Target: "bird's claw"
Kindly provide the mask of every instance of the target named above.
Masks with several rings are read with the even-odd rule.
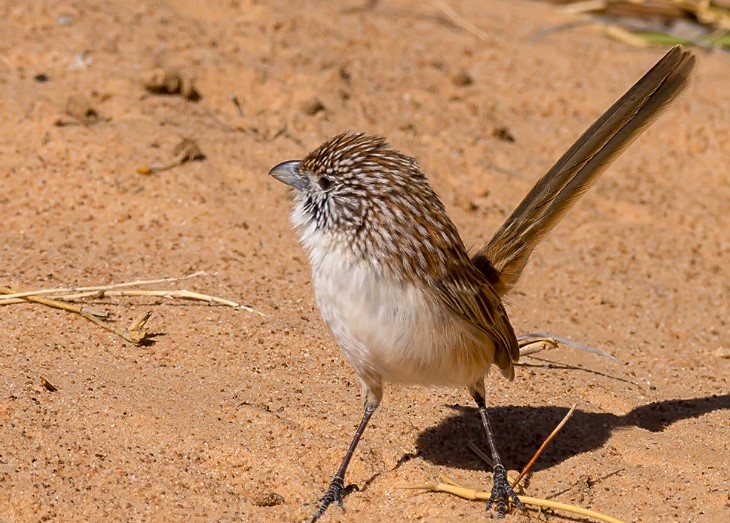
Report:
[[[493,468],[493,486],[490,497],[487,502],[486,509],[489,510],[493,504],[496,506],[497,515],[497,519],[501,519],[505,517],[507,499],[510,499],[520,510],[525,510],[524,506],[515,493],[508,480],[506,470],[503,465],[499,464]]]
[[[325,512],[331,504],[336,503],[339,507],[344,509],[342,498],[343,500],[344,483],[343,478],[335,477],[329,487],[325,495],[320,500],[318,509],[315,513],[309,523],[315,523]]]

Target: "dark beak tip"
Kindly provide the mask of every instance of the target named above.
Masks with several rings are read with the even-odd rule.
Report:
[[[283,162],[275,166],[269,171],[269,175],[275,178],[281,182],[300,190],[306,188],[308,185],[308,180],[306,176],[299,172],[298,168],[301,164],[301,161],[295,160]]]
[[[274,175],[278,172],[290,171],[300,162],[293,160],[285,161],[278,164],[269,170],[269,175]]]

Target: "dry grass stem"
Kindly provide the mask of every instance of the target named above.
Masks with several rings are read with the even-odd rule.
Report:
[[[547,350],[556,349],[559,345],[558,341],[553,338],[547,337],[534,338],[529,335],[526,335],[518,337],[518,345],[520,349],[520,358]]]
[[[483,41],[488,41],[488,35],[483,31],[473,24],[459,15],[454,9],[444,2],[437,0],[432,0],[432,5],[441,11],[449,20],[454,25],[472,34]]]
[[[622,520],[603,514],[599,512],[555,501],[521,495],[517,496],[523,504],[555,510],[558,510],[608,523],[624,523]],[[490,498],[491,492],[478,491],[463,487],[447,476],[441,475],[440,477],[441,483],[434,483],[402,487],[408,489],[420,489],[435,492],[446,492],[468,500],[476,500],[485,501]]]
[[[29,302],[37,303],[77,314],[138,347],[147,339],[147,333],[144,327],[152,312],[147,312],[135,319],[129,327],[123,329],[117,328],[105,322],[109,317],[108,313],[94,309],[85,305],[81,306],[66,302],[85,298],[94,297],[101,298],[111,296],[151,296],[195,300],[241,309],[263,316],[265,315],[252,308],[227,299],[187,290],[160,290],[130,289],[130,287],[154,284],[174,282],[205,274],[203,270],[183,277],[132,281],[101,286],[43,289],[21,292],[5,287],[0,287],[0,305]]]
[[[128,328],[124,329],[116,328],[94,316],[84,312],[79,312],[80,315],[104,329],[139,347],[145,338],[147,333],[143,329],[144,325],[151,315],[151,312],[146,312],[140,317],[136,318]]]
[[[147,322],[151,316],[151,312],[147,311],[134,319],[124,332],[124,338],[136,345],[140,345],[147,335],[145,328]]]
[[[493,467],[493,462],[491,456],[488,455],[471,440],[467,445],[471,451],[486,463],[490,468]],[[508,477],[511,472],[513,471],[508,471]]]
[[[68,311],[79,315],[101,327],[119,336],[135,345],[139,346],[144,337],[133,336],[130,332],[123,330],[119,330],[104,322],[101,318],[107,319],[108,315],[97,311],[91,312],[89,308],[66,303],[47,298],[35,296],[26,296],[23,300],[42,304],[50,307]],[[7,291],[14,292],[10,289],[4,288],[0,288],[0,293]]]
[[[517,495],[522,503],[544,508],[564,511],[610,523],[622,523],[621,520],[587,509],[549,500],[521,495]],[[440,475],[441,483],[402,487],[409,489],[423,489],[438,492],[447,492],[469,500],[488,500],[491,492],[482,492],[465,488],[446,476]],[[560,422],[545,440],[519,475],[514,480],[512,471],[508,471],[508,478],[513,489],[517,488],[520,481],[529,471],[548,445],[565,425],[576,409],[575,403]],[[492,459],[487,455],[472,442],[469,442],[469,448],[488,464],[492,466]]]
[[[100,298],[112,296],[118,297],[131,296],[152,296],[203,301],[240,309],[263,316],[264,314],[252,308],[234,301],[210,295],[187,290],[142,290],[138,289],[130,290],[118,290],[125,288],[175,282],[207,274],[203,271],[199,271],[182,277],[141,280],[98,286],[52,288],[19,292],[0,287],[0,305],[4,305],[28,301],[32,301],[77,313],[83,311],[99,317],[107,317],[107,314],[87,307],[76,307],[62,302],[72,301],[92,297]],[[44,299],[39,296],[54,295],[52,299]]]
[[[557,434],[565,425],[576,409],[576,404],[573,404],[569,410],[561,421],[544,441],[538,449],[519,475],[514,480],[512,477],[512,471],[508,471],[508,478],[513,489],[517,487],[518,484],[529,471],[550,442],[554,439]],[[491,457],[485,453],[473,442],[469,442],[468,445],[471,450],[491,467],[494,466]]]
[[[75,287],[67,287],[19,292],[2,296],[0,296],[0,301],[10,299],[52,294],[64,294],[72,292],[103,291],[128,287],[133,287],[156,284],[176,282],[204,275],[206,275],[206,271],[198,271],[194,273],[180,277],[174,277],[144,280],[139,280],[99,286]]]
[[[197,142],[190,138],[183,138],[176,146],[173,151],[174,159],[165,165],[157,166],[144,165],[137,168],[139,174],[147,175],[172,169],[177,166],[192,161],[200,161],[206,158],[205,154],[201,150]]]
[[[602,32],[610,38],[628,45],[640,48],[649,46],[650,44],[644,39],[638,36],[629,30],[621,26],[612,24],[596,24],[595,28]]]
[[[553,3],[559,3],[561,12],[574,15],[590,15],[600,22],[594,26],[608,37],[636,47],[658,46],[692,45],[704,48],[722,47],[726,49],[730,47],[730,5],[726,1],[698,0],[638,0],[628,1],[606,0],[553,0]]]
[[[512,483],[513,490],[521,480],[529,471],[550,442],[554,439],[557,434],[565,425],[576,409],[576,404],[573,404],[562,420],[545,440],[519,475]]]
[[[605,9],[607,6],[607,0],[586,0],[584,1],[577,1],[566,5],[560,8],[561,12],[569,14],[580,14]]]
[[[31,302],[39,303],[51,307],[79,314],[85,314],[99,318],[107,318],[108,314],[104,311],[99,311],[90,307],[73,305],[56,299],[47,298],[33,295],[27,295],[27,293],[19,293],[7,287],[0,287],[0,304],[10,303]],[[2,301],[2,298],[8,295],[16,296],[20,294],[26,294],[25,298],[18,298],[11,300]]]
[[[545,350],[557,348],[561,344],[567,345],[576,349],[594,354],[614,360],[618,359],[611,354],[596,348],[579,343],[564,337],[548,333],[530,333],[518,336],[518,344],[520,348],[520,356],[524,356],[534,354]]]
[[[59,389],[54,385],[46,378],[44,376],[40,376],[41,383],[45,389],[49,391],[50,392],[55,392]]]
[[[174,299],[187,299],[207,302],[244,310],[262,316],[266,315],[252,308],[234,301],[210,295],[182,289],[183,290],[121,290],[99,291],[89,291],[80,293],[58,296],[57,299],[70,301],[90,297],[124,297],[137,296],[160,297]]]

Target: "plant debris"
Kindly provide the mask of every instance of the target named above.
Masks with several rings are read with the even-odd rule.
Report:
[[[173,150],[174,160],[167,164],[160,166],[141,166],[137,168],[137,173],[147,175],[168,170],[187,162],[194,161],[204,161],[206,157],[195,140],[185,137],[177,144]]]
[[[108,324],[109,316],[106,312],[95,310],[86,306],[81,306],[65,302],[89,298],[101,299],[110,296],[153,296],[171,298],[188,299],[237,308],[263,316],[263,314],[249,307],[230,300],[187,290],[172,290],[126,289],[132,287],[161,283],[169,283],[206,274],[201,271],[179,278],[168,278],[149,280],[140,280],[102,286],[47,289],[20,292],[6,287],[0,287],[0,306],[21,303],[32,302],[75,313],[137,346],[151,342],[150,337],[145,327],[151,315],[149,311],[142,314],[135,318],[128,327],[121,329]]]
[[[85,125],[87,126],[95,124],[103,120],[98,112],[91,103],[87,97],[81,94],[72,94],[67,100],[63,110],[63,115],[54,121],[54,125],[58,127],[63,127],[71,125]],[[67,116],[71,120],[66,119]]]
[[[609,37],[634,46],[671,46],[679,44],[687,46],[730,48],[730,3],[726,0],[700,0],[688,1],[666,0],[627,0],[623,1],[611,0],[549,0],[553,3],[561,4],[560,9],[565,13],[591,15],[597,22],[596,27]]]
[[[196,102],[202,99],[202,96],[195,85],[194,79],[184,77],[177,70],[158,68],[149,73],[143,84],[144,88],[149,92],[156,95],[179,96],[191,101]]]
[[[54,385],[46,378],[44,376],[40,376],[41,382],[41,383],[46,390],[50,392],[55,392],[59,389]]]

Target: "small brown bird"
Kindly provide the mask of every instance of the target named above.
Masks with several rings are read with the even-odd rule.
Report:
[[[498,517],[504,517],[507,498],[523,508],[508,482],[504,466],[496,448],[485,404],[485,378],[493,363],[509,381],[514,378],[514,364],[519,358],[518,342],[501,299],[516,284],[534,248],[607,167],[687,85],[696,58],[690,52],[676,46],[596,121],[539,181],[485,247],[471,257],[443,205],[414,160],[390,148],[383,138],[362,134],[341,134],[320,146],[301,161],[284,162],[271,169],[270,174],[294,189],[294,208],[291,219],[309,255],[315,299],[322,316],[362,382],[365,412],[345,457],[311,521],[317,521],[332,503],[342,504],[345,472],[366,426],[382,399],[384,381],[420,385],[466,386],[478,406],[493,460],[493,486],[487,508],[495,503]]]

